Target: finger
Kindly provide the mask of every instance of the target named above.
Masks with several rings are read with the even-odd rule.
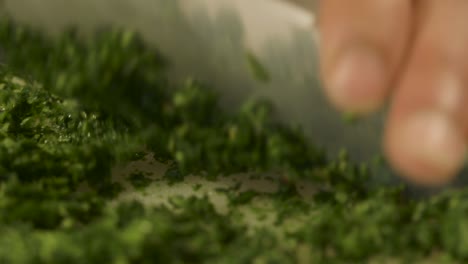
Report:
[[[426,185],[439,185],[449,182],[461,168],[465,160],[468,118],[468,48],[468,1],[460,0],[426,0],[420,2],[422,11],[418,32],[408,64],[399,86],[395,91],[389,116],[385,146],[388,157],[393,166],[410,180],[416,183]]]
[[[353,1],[333,0],[320,1],[319,16],[321,73],[328,97],[335,106],[342,110],[360,113],[366,113],[377,109],[384,101],[389,91],[390,83],[397,71],[405,50],[411,30],[410,24],[412,5],[410,0],[357,0]]]

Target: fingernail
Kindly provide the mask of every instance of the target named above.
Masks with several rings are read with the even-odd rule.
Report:
[[[372,48],[356,47],[348,50],[339,58],[333,71],[329,89],[331,98],[337,106],[344,110],[351,111],[358,113],[363,113],[373,111],[379,107],[383,100],[386,87],[387,77],[386,66],[382,58],[378,52]]]
[[[466,152],[466,143],[463,136],[450,116],[441,112],[429,112],[419,113],[407,121],[406,127],[403,128],[402,134],[403,138],[402,147],[412,160],[420,161],[420,163],[425,164],[441,177],[450,177],[457,173],[464,163]],[[437,181],[436,178],[431,180]]]

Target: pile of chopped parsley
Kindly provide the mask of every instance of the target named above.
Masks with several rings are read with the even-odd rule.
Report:
[[[332,160],[326,156],[323,150],[311,144],[300,131],[275,122],[273,107],[267,101],[248,101],[234,114],[223,113],[218,106],[217,96],[206,85],[193,80],[170,80],[167,76],[167,61],[157,50],[146,46],[138,34],[118,28],[104,28],[94,35],[83,38],[77,30],[70,29],[59,36],[49,36],[31,27],[4,17],[0,23],[0,43],[4,56],[0,71],[0,263],[371,263],[462,263],[468,261],[468,191],[453,190],[424,199],[415,200],[405,196],[405,186],[381,186],[372,189],[367,184],[371,175],[365,164],[352,164],[344,154]],[[274,172],[280,188],[273,194],[240,192],[235,188],[223,190],[229,200],[227,212],[219,213],[207,197],[173,197],[169,205],[151,206],[138,201],[116,201],[124,188],[112,176],[112,169],[117,165],[143,158],[148,152],[154,160],[168,164],[165,180],[176,184],[189,175],[198,175],[210,180],[239,173],[255,173]],[[273,228],[250,228],[238,213],[238,208],[251,205],[258,199],[269,200],[275,213]],[[296,187],[297,180],[312,182],[318,187],[311,202],[303,200]],[[137,171],[129,179],[135,188],[144,189],[152,179]],[[259,212],[258,221],[267,221]],[[284,229],[280,237],[274,229]]]

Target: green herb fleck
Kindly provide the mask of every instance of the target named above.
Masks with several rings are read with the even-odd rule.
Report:
[[[266,68],[253,53],[249,52],[246,55],[246,59],[250,70],[255,79],[261,82],[266,83],[270,81],[270,76]]]
[[[146,177],[144,173],[140,172],[134,172],[129,175],[128,179],[133,187],[136,189],[141,190],[147,187],[151,184],[152,180],[150,178]]]

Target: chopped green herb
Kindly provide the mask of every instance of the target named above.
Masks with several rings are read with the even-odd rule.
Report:
[[[169,166],[164,175],[164,179],[170,182],[171,183],[175,183],[180,182],[184,180],[184,175],[182,174],[177,166],[177,165],[172,164],[174,165]]]
[[[356,124],[359,120],[360,116],[354,113],[349,112],[344,114],[343,113],[343,118],[344,122],[348,123],[349,124]]]
[[[193,184],[193,189],[195,192],[198,191],[203,187],[202,184],[198,183],[194,185]]]
[[[151,184],[152,180],[150,178],[146,177],[144,173],[140,172],[134,172],[129,175],[128,179],[133,187],[136,189],[141,190],[147,187]]]
[[[265,83],[270,81],[270,76],[266,68],[253,53],[249,52],[246,55],[246,59],[250,70],[252,74],[255,78],[257,80]]]
[[[80,39],[75,31],[71,30],[54,39],[3,16],[0,22],[0,42],[6,54],[5,65],[0,65],[0,234],[0,263],[297,263],[384,263],[390,260],[402,263],[464,263],[468,261],[467,241],[468,189],[448,190],[444,193],[418,200],[405,196],[405,186],[381,186],[369,188],[370,171],[365,164],[352,163],[344,150],[337,158],[328,158],[322,150],[309,143],[301,131],[276,122],[272,105],[266,101],[248,101],[235,113],[227,114],[220,110],[215,93],[192,79],[182,82],[170,80],[166,71],[166,62],[158,51],[145,46],[138,34],[120,29],[103,30],[85,40]],[[279,192],[261,197],[272,201],[277,217],[276,226],[252,229],[241,217],[238,206],[230,206],[225,214],[218,213],[207,197],[179,196],[169,199],[171,208],[163,206],[153,207],[137,202],[125,202],[114,199],[123,187],[113,181],[111,171],[116,164],[144,157],[137,152],[143,146],[149,148],[156,159],[167,161],[170,166],[163,178],[170,181],[182,181],[186,175],[199,175],[210,179],[219,175],[246,174],[273,172],[279,174]],[[240,185],[223,189],[233,205],[247,205],[258,193],[251,191],[239,193]],[[318,191],[310,203],[303,200],[297,191],[297,179],[315,182]],[[136,188],[143,188],[154,181],[140,171],[129,178]],[[250,61],[260,76],[269,76],[252,55]],[[294,230],[281,230],[291,219],[297,223]],[[278,231],[283,231],[284,238],[278,237]],[[264,214],[258,216],[259,220],[266,219]]]
[[[231,205],[235,205],[235,206],[239,205],[243,205],[248,203],[258,195],[259,195],[258,192],[254,191],[246,191],[235,194],[234,194],[231,196],[229,201]]]
[[[141,151],[133,153],[130,160],[133,161],[140,161],[144,159],[147,154],[146,152]]]
[[[101,196],[111,199],[116,198],[121,193],[124,191],[124,187],[119,183],[118,182],[114,182],[109,184],[101,186],[100,187],[98,191]]]

